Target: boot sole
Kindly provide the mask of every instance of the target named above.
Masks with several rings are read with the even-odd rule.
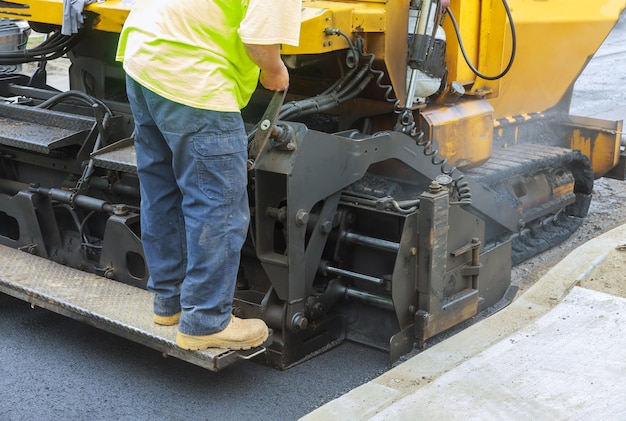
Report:
[[[192,345],[182,343],[177,338],[176,342],[179,347],[186,350],[202,350],[210,348],[215,348],[235,350],[248,350],[248,349],[260,346],[268,338],[269,334],[267,334],[253,340],[248,341],[244,343],[235,343],[226,341],[216,340],[214,339],[200,344]]]

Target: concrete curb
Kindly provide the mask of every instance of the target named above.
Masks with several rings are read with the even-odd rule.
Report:
[[[427,385],[437,378],[542,317],[560,303],[573,287],[588,277],[606,258],[610,251],[619,245],[626,243],[626,225],[622,225],[581,245],[556,265],[522,295],[506,308],[412,358],[371,381],[328,403],[302,418],[304,420],[316,420],[325,421],[330,419],[353,420],[362,420],[371,418]]]

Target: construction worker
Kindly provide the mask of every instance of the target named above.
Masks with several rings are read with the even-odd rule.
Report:
[[[143,246],[150,274],[148,289],[154,293],[154,322],[161,325],[178,325],[177,344],[184,349],[202,349],[211,347],[246,349],[261,345],[268,338],[268,328],[262,320],[236,318],[231,313],[241,248],[246,237],[250,217],[247,193],[247,137],[240,111],[248,102],[259,81],[266,89],[278,91],[287,89],[289,74],[280,57],[280,44],[298,45],[301,11],[301,0],[243,0],[239,1],[169,0],[137,0],[122,29],[116,59],[122,62],[127,75],[127,93],[135,121],[135,144],[141,195],[141,225]]]

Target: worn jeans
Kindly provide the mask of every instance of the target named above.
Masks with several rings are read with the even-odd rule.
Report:
[[[169,316],[182,311],[179,327],[180,332],[191,335],[206,335],[223,330],[229,324],[242,244],[245,240],[250,218],[247,194],[247,139],[241,115],[191,108],[163,98],[127,77],[127,93],[135,121],[135,145],[141,197],[141,226],[143,247],[150,275],[147,288],[154,293],[154,311],[156,315]]]

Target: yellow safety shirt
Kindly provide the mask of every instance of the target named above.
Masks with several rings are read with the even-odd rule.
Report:
[[[130,13],[121,32],[116,57],[117,61],[122,61],[125,72],[141,85],[170,100],[196,108],[228,112],[239,112],[248,102],[257,85],[259,70],[246,53],[243,43],[264,45],[279,44],[298,45],[300,29],[301,9],[301,0],[137,0]]]

